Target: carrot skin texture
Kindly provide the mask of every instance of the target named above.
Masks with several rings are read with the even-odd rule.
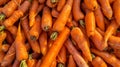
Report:
[[[59,11],[60,12],[64,6],[66,2],[66,0],[59,0],[58,3],[57,7],[57,11]]]
[[[67,67],[76,67],[76,65],[72,55],[70,55],[69,58]]]
[[[5,55],[5,54],[2,50],[0,53],[0,64],[2,62]]]
[[[37,60],[35,59],[28,59],[27,62],[28,67],[36,67],[36,64]]]
[[[5,31],[7,35],[6,37],[6,41],[10,44],[12,44],[14,42],[14,38],[13,38],[11,33],[9,31]]]
[[[41,67],[49,67],[52,63],[54,59],[55,59],[63,45],[63,44],[68,37],[70,32],[70,31],[66,26],[63,31],[62,31],[58,37],[54,42],[52,46],[51,46],[49,50],[43,59],[41,65]],[[54,54],[53,52],[54,50]],[[48,60],[49,60],[49,61],[48,62]]]
[[[15,59],[14,63],[13,63],[12,67],[19,67],[20,63],[21,62]]]
[[[58,18],[59,14],[59,12],[55,9],[53,8],[51,12],[52,17]]]

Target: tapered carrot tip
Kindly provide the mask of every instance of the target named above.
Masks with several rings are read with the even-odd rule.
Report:
[[[1,13],[0,16],[0,21],[2,21],[6,18],[5,14]]]
[[[84,28],[85,26],[85,22],[83,20],[79,20],[79,24]]]
[[[51,0],[51,4],[52,2],[53,4],[59,1],[57,0]]]
[[[92,55],[92,59],[96,58],[95,57],[95,55],[94,54],[90,54]]]
[[[55,40],[57,38],[58,34],[58,32],[53,32],[50,37],[51,40]]]
[[[44,31],[48,31],[50,27],[49,26],[45,26],[44,29]]]
[[[0,32],[4,30],[5,28],[6,27],[2,25],[1,27],[0,25]]]
[[[20,67],[28,67],[26,61],[27,60],[22,60],[20,64]]]
[[[64,67],[66,66],[62,63],[58,63],[58,66],[56,67]]]
[[[31,35],[30,38],[32,40],[37,40],[37,38],[36,37]]]

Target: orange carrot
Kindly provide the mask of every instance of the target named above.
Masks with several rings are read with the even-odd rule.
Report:
[[[2,62],[5,55],[5,54],[2,50],[0,53],[0,64]]]
[[[59,14],[59,12],[55,9],[53,8],[51,12],[52,17],[58,18]]]
[[[55,0],[47,0],[46,3],[47,6],[51,8],[52,8],[56,7],[57,3],[57,1]]]
[[[45,55],[46,54],[48,49],[47,40],[48,36],[47,38],[47,33],[46,32],[42,32],[39,38],[39,42],[41,50],[42,55]]]
[[[97,31],[103,36],[104,36],[104,30],[103,32],[100,28],[96,28]]]
[[[109,19],[111,19],[113,14],[113,12],[109,2],[109,0],[98,0],[98,2],[99,2],[102,9],[104,15]]]
[[[2,46],[2,50],[3,52],[7,52],[9,49],[10,45],[8,44],[3,44]]]
[[[83,54],[87,59],[88,61],[92,61],[92,59],[89,46],[87,45],[89,44],[86,38],[85,37],[85,36],[81,30],[77,27],[76,27],[72,29],[71,34],[72,39],[77,43],[79,48],[81,49]]]
[[[114,67],[119,67],[120,66],[119,62],[120,64],[120,61],[114,56],[106,52],[101,52],[97,50],[92,48],[91,51],[95,54],[101,57],[102,58],[104,58],[102,59],[106,61],[106,62]]]
[[[84,0],[84,2],[88,9],[93,10],[94,10],[98,8],[98,5],[97,0]]]
[[[115,0],[115,2],[113,4],[113,8],[114,16],[116,20],[116,21],[120,26],[120,18],[119,20],[120,16],[120,0]]]
[[[32,55],[30,53],[29,58],[27,61],[27,66],[30,67],[36,67],[36,64],[37,60],[32,58]]]
[[[105,27],[105,31],[107,29],[111,22],[106,18],[104,16]]]
[[[94,11],[95,19],[96,23],[99,28],[103,31],[105,31],[105,28],[104,17],[100,8],[100,6]]]
[[[29,19],[30,21],[29,24],[31,28],[35,23],[35,18],[37,14],[37,10],[39,6],[38,0],[33,0],[29,13]]]
[[[39,3],[43,3],[47,0],[39,0]]]
[[[22,34],[21,29],[21,27],[19,23],[17,34],[15,41],[15,45],[16,53],[16,59],[20,61],[22,60],[26,60],[28,57],[27,49],[26,49],[25,45]]]
[[[67,67],[76,67],[76,64],[74,60],[72,55],[70,55],[69,58]]]
[[[40,23],[41,25],[41,19],[39,15],[37,15],[35,19],[35,23],[34,24],[31,28],[29,32],[31,40],[37,40],[39,37],[40,32],[41,34],[41,28]]]
[[[91,10],[90,9],[89,10],[84,2],[81,4],[81,6],[82,10],[86,13],[87,13]]]
[[[93,12],[90,12],[86,14],[85,18],[85,22],[86,30],[88,37],[89,37],[94,34],[95,26],[96,28],[95,21],[95,17]]]
[[[42,23],[41,24],[42,30],[46,31],[50,30],[50,29],[52,26],[52,17],[50,11],[51,10],[47,7],[44,7],[42,17]]]
[[[44,4],[40,4],[37,10],[37,12],[43,11],[42,10],[44,6]]]
[[[84,18],[84,15],[81,10],[80,7],[81,0],[74,0],[73,3],[72,11],[74,19],[76,20],[74,21],[78,21]]]
[[[36,65],[36,67],[40,67],[41,63],[41,59],[39,60],[38,61]]]
[[[0,6],[3,5],[9,1],[10,0],[0,0]]]
[[[2,44],[5,39],[7,35],[3,30],[1,33],[0,31],[0,53],[2,50]]]
[[[120,58],[120,49],[114,49],[114,53],[116,57]]]
[[[49,67],[52,63],[58,54],[63,45],[63,44],[68,37],[70,32],[70,30],[66,27],[65,27],[58,37],[54,42],[52,46],[50,48],[46,55],[44,57],[41,64],[41,67]],[[54,51],[54,52],[53,53],[53,51]],[[48,60],[49,60],[49,61],[48,62]]]
[[[40,55],[40,53],[34,53],[36,52],[32,53],[32,58],[34,59],[38,59]]]
[[[52,63],[50,67],[56,67],[57,65],[57,63],[56,58]]]
[[[7,35],[6,37],[6,41],[10,44],[12,44],[14,40],[14,38],[13,38],[11,33],[9,31],[5,31]]]
[[[116,0],[109,0],[109,3],[111,4]]]
[[[10,32],[11,32],[11,34],[15,37],[16,37],[17,31],[17,27],[13,25],[14,26],[10,26],[10,27],[6,29]]]
[[[71,41],[69,40],[71,39],[68,39],[65,44],[66,47],[69,52],[73,57],[73,58],[77,64],[78,66],[79,67],[89,67],[87,63],[85,61],[80,54],[73,45]]]
[[[64,6],[66,2],[66,0],[59,0],[58,3],[57,7],[57,11],[59,11],[60,12]]]
[[[20,63],[21,62],[15,59],[14,63],[13,63],[12,67],[19,67]]]
[[[103,60],[101,57],[98,56],[94,58],[92,62],[92,65],[95,67],[107,67],[107,65]]]
[[[23,28],[23,30],[27,39],[28,39],[28,43],[29,42],[31,47],[34,52],[40,53],[40,48],[38,42],[35,40],[31,40],[29,32],[29,28],[30,29],[28,25],[28,19],[26,18],[24,19],[23,19],[21,23]]]

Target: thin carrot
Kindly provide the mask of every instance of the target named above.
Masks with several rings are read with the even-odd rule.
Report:
[[[57,7],[57,11],[59,11],[60,12],[64,6],[66,2],[66,0],[59,0],[58,3]]]
[[[9,49],[10,45],[8,44],[3,44],[2,46],[2,50],[3,52],[7,52]]]
[[[109,2],[109,0],[98,0],[98,2],[99,2],[104,15],[109,19],[111,19],[113,14],[113,12]]]
[[[107,67],[107,65],[103,60],[101,57],[98,56],[94,58],[92,62],[92,65],[95,67]]]
[[[120,18],[119,20],[120,16],[120,12],[119,14],[120,10],[120,0],[115,0],[115,2],[113,4],[113,8],[114,16],[116,20],[116,21],[120,26]]]
[[[0,0],[0,6],[3,5],[9,1],[10,0]]]
[[[46,32],[42,32],[39,38],[39,42],[41,50],[42,55],[45,55],[46,54],[48,50],[47,40],[48,36],[47,38],[47,33]]]
[[[37,40],[39,37],[40,32],[41,34],[41,25],[40,27],[41,23],[41,19],[39,15],[37,15],[35,19],[35,23],[34,24],[31,28],[29,32],[31,40]]]
[[[92,61],[92,59],[89,46],[87,45],[89,44],[86,38],[85,37],[85,36],[81,30],[77,27],[76,27],[72,29],[71,34],[72,39],[77,43],[79,48],[81,49],[83,54],[87,59],[88,61]]]
[[[47,0],[46,3],[47,6],[51,8],[56,7],[57,3],[57,1],[55,0]]]
[[[81,0],[74,0],[73,2],[72,13],[75,20],[76,21],[78,21],[84,18],[84,14],[82,12],[80,8],[81,2]]]
[[[0,64],[2,62],[5,55],[5,54],[2,50],[0,53]]]
[[[76,67],[76,64],[74,60],[72,55],[70,55],[69,58],[67,67]]]
[[[104,58],[102,59],[106,61],[106,62],[114,67],[120,67],[120,63],[119,65],[120,62],[115,56],[110,54],[106,52],[101,52],[97,50],[92,48],[91,51],[92,52],[97,55],[101,57],[102,58]]]
[[[58,18],[59,14],[59,12],[55,9],[53,8],[51,12],[52,17]]]
[[[29,19],[30,21],[29,24],[31,28],[35,23],[35,18],[37,14],[37,10],[39,6],[38,0],[33,0],[31,7],[29,11]]]
[[[27,39],[28,39],[28,43],[29,42],[31,47],[34,52],[40,53],[40,48],[38,42],[35,40],[31,40],[29,32],[30,27],[29,27],[28,23],[28,19],[26,18],[24,19],[23,19],[21,23],[22,25],[23,30]]]
[[[65,27],[58,37],[54,42],[52,46],[51,46],[49,50],[43,59],[41,65],[41,67],[49,67],[52,63],[54,59],[55,59],[63,45],[63,44],[68,37],[68,36],[70,32],[70,30],[66,27]],[[54,52],[53,53],[53,51],[54,51]],[[49,60],[49,61],[48,62],[48,60]]]
[[[39,3],[43,3],[47,0],[39,0]]]
[[[9,31],[5,31],[7,35],[6,38],[6,42],[7,40],[8,44],[12,44],[14,40],[14,38],[13,38],[11,33]]]
[[[20,63],[21,62],[15,59],[14,63],[13,63],[12,67],[19,67]]]
[[[50,29],[52,26],[52,17],[50,11],[51,10],[47,7],[44,7],[43,10],[42,19],[42,23],[41,24],[42,30],[46,31],[50,30]]]
[[[29,55],[29,60],[28,58],[27,63],[28,67],[36,67],[36,64],[37,60],[32,58],[32,54]]]
[[[94,10],[98,8],[98,5],[97,0],[84,0],[84,2],[88,9],[93,10]]]
[[[88,12],[85,17],[85,24],[86,30],[88,37],[89,37],[94,34],[94,31],[96,26],[95,21],[95,17],[93,12]]]
[[[88,67],[88,65],[85,61],[80,54],[73,45],[70,39],[68,39],[65,44],[66,47],[69,52],[73,57],[73,58],[79,67]]]

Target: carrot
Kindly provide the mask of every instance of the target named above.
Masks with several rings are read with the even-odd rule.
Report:
[[[43,7],[44,9],[44,4],[40,4],[37,10],[38,14],[41,10],[42,12]]]
[[[82,32],[78,27],[76,27],[72,29],[71,34],[72,39],[77,43],[79,48],[81,49],[83,54],[87,59],[88,61],[92,61],[92,59],[90,51],[88,44],[90,44],[86,41],[88,40],[86,39],[84,34]]]
[[[36,52],[32,53],[32,58],[34,59],[38,59],[40,57],[40,53],[34,53]]]
[[[111,4],[116,0],[109,0],[109,3]]]
[[[97,55],[101,57],[101,59],[102,57],[105,62],[106,60],[106,62],[114,67],[119,67],[120,66],[119,62],[120,64],[120,61],[114,56],[106,52],[101,52],[97,50],[92,48],[91,51],[92,52]]]
[[[98,8],[98,5],[97,0],[84,0],[84,2],[88,9],[93,10],[94,10]]]
[[[74,1],[73,2],[72,13],[75,20],[76,21],[78,21],[84,18],[84,15],[81,10],[80,7],[81,0],[76,0]]]
[[[0,31],[0,51],[2,51],[2,44],[5,39],[7,35],[3,30],[1,33]]]
[[[31,28],[29,32],[31,40],[37,40],[39,37],[40,32],[41,34],[41,28],[40,23],[41,25],[41,19],[39,15],[37,15],[35,19],[35,23],[34,24]]]
[[[36,65],[36,67],[40,67],[41,63],[41,59],[39,59]]]
[[[29,43],[25,43],[25,46],[27,50],[27,52],[29,52],[31,48]]]
[[[9,18],[5,20],[3,24],[6,26],[4,27],[9,27],[13,25],[18,19],[24,15],[24,14],[28,9],[30,5],[30,2],[27,0],[26,1],[25,0],[23,4],[22,2],[22,5],[17,9],[19,10],[14,11],[14,12]]]
[[[76,67],[76,64],[74,60],[72,55],[69,55],[69,58],[67,67]]]
[[[0,64],[2,62],[5,55],[5,54],[2,50],[0,53]]]
[[[65,46],[63,46],[60,51],[57,57],[58,63],[62,63],[64,66],[66,63],[67,59],[66,55],[67,56],[66,52],[67,54]]]
[[[93,12],[90,12],[86,14],[85,19],[85,24],[86,30],[88,37],[89,37],[94,34],[94,31],[96,26],[95,21],[95,17]]]
[[[59,13],[54,7],[51,12],[52,17],[58,18],[59,14]]]
[[[47,0],[39,0],[39,3],[43,3]]]
[[[97,31],[103,36],[104,36],[104,30],[103,32],[100,28],[96,28]]]
[[[113,8],[114,16],[116,20],[116,21],[120,26],[120,20],[117,18],[120,18],[120,12],[119,14],[120,10],[120,0],[116,0],[113,4]]]
[[[27,39],[28,39],[28,43],[29,42],[31,47],[34,52],[40,53],[40,48],[38,42],[35,40],[31,40],[29,32],[29,28],[30,29],[28,25],[28,19],[26,18],[24,19],[23,19],[21,23],[22,25],[23,30]]]
[[[9,49],[10,45],[8,44],[3,44],[2,46],[2,50],[3,52],[7,52]]]
[[[120,58],[120,49],[114,49],[114,55],[119,58]]]
[[[52,63],[50,67],[56,67],[57,65],[57,63],[56,58]]]
[[[19,67],[20,63],[21,62],[15,59],[14,63],[13,63],[12,67]]]
[[[35,23],[35,18],[37,14],[37,10],[39,6],[38,0],[33,0],[31,7],[29,11],[29,19],[30,21],[29,24],[31,28]]]
[[[47,6],[51,8],[57,7],[56,6],[57,4],[57,0],[47,0],[46,3]]]
[[[109,19],[111,19],[113,14],[113,12],[109,2],[109,0],[98,0],[98,2],[99,2],[104,15]]]
[[[52,45],[54,41],[50,39],[48,41],[48,47],[49,49]]]
[[[21,29],[21,27],[19,23],[17,34],[15,41],[15,45],[16,53],[16,59],[20,61],[22,60],[26,60],[28,57],[27,49],[26,49],[25,45],[22,34]]]
[[[104,17],[100,8],[100,6],[94,11],[95,19],[96,23],[99,28],[103,31],[105,31],[105,28]]]
[[[0,6],[3,5],[9,1],[10,0],[0,0]]]
[[[60,12],[64,6],[66,2],[66,0],[59,0],[57,6],[57,11],[59,11]]]
[[[43,10],[42,19],[42,23],[41,24],[42,30],[46,31],[50,30],[50,29],[52,26],[52,17],[50,11],[51,10],[47,7],[44,7]]]
[[[11,32],[11,34],[15,37],[16,37],[17,31],[17,27],[13,25],[14,26],[10,26],[10,27],[6,29],[10,32]]]
[[[92,62],[92,65],[95,67],[107,67],[107,65],[103,60],[101,57],[98,56],[94,58]]]
[[[85,61],[80,54],[73,45],[70,39],[68,39],[65,43],[65,45],[70,54],[74,57],[73,58],[77,64],[78,66],[79,67],[89,67]]]
[[[29,60],[28,58],[27,63],[28,67],[35,67],[36,65],[37,60],[32,58],[32,54],[29,55]]]
[[[14,42],[11,46],[3,59],[2,64],[1,62],[1,66],[5,67],[6,66],[10,65],[13,61],[15,58],[15,46]]]
[[[106,18],[104,18],[105,26],[105,31],[107,29],[111,22]]]
[[[41,50],[42,55],[45,55],[46,54],[48,49],[47,40],[48,36],[47,38],[47,33],[46,32],[42,32],[39,38],[39,42]]]
[[[89,10],[84,2],[81,4],[81,9],[86,13],[90,12],[90,8]]]
[[[6,41],[10,44],[12,44],[14,40],[14,38],[13,38],[11,33],[9,31],[5,31],[7,35],[6,37]]]
[[[52,45],[47,53],[44,57],[41,64],[41,67],[49,67],[52,63],[58,54],[63,45],[63,44],[68,37],[69,35],[70,31],[66,26],[63,31],[62,31],[58,37],[54,42],[53,45]],[[53,53],[53,51],[54,51],[54,52]],[[49,61],[48,62],[48,60],[49,60]]]

